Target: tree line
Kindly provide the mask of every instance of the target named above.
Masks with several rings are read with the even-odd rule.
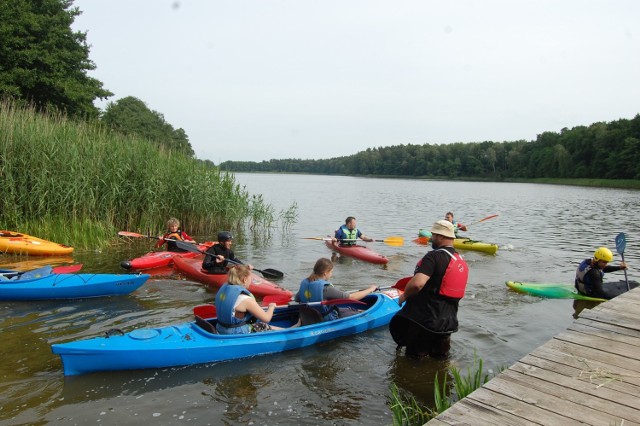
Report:
[[[241,172],[274,172],[297,173],[442,178],[472,178],[492,180],[549,178],[566,179],[640,179],[640,114],[633,118],[563,129],[559,132],[543,132],[534,141],[493,142],[438,144],[406,144],[368,149],[352,155],[319,160],[285,159],[275,159],[260,162],[240,161],[227,161],[220,164],[222,170]]]
[[[97,122],[111,130],[126,136],[133,135],[146,139],[172,152],[179,152],[193,158],[194,152],[185,131],[181,128],[176,129],[164,119],[163,115],[148,108],[144,102],[134,97],[126,97],[108,104],[103,112],[94,105],[95,99],[106,100],[114,94],[103,87],[103,83],[86,73],[97,68],[90,58],[86,32],[74,32],[70,27],[81,12],[70,0],[13,0],[0,2],[0,98],[10,100],[12,105],[34,108],[38,111],[48,113],[57,112],[74,119]]]

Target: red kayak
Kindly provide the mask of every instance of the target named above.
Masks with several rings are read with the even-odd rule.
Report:
[[[389,261],[386,257],[364,246],[355,245],[351,246],[341,246],[337,243],[333,243],[330,241],[324,241],[327,247],[343,255],[349,256],[360,260],[372,263],[379,264],[385,264]]]
[[[189,252],[180,252],[158,251],[156,252],[150,252],[140,257],[133,259],[121,262],[121,267],[128,270],[142,270],[154,268],[158,268],[171,265],[176,257],[193,258],[200,255],[199,253]],[[213,242],[206,242],[197,246],[201,251],[205,251],[210,247],[217,243]]]
[[[209,274],[202,269],[203,256],[199,256],[195,258],[178,257],[174,258],[174,266],[175,270],[193,280],[207,285],[212,287],[219,288],[227,282],[228,274]],[[275,295],[287,298],[291,298],[292,292],[281,287],[276,284],[266,280],[259,276],[252,273],[252,282],[248,289],[252,294],[258,297],[262,297],[270,295]]]

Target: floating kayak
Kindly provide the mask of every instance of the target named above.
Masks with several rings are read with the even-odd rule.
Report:
[[[376,264],[384,264],[388,263],[388,259],[384,256],[364,246],[357,245],[349,246],[340,246],[339,244],[328,241],[324,241],[327,247],[343,255],[349,256],[360,260]]]
[[[0,252],[16,254],[23,254],[37,256],[59,256],[72,253],[74,249],[71,247],[24,234],[4,230],[0,232]]]
[[[29,278],[27,277],[38,278],[45,275],[54,274],[66,274],[77,273],[82,268],[83,264],[75,264],[77,265],[57,266],[59,267],[46,266],[26,271],[21,271],[10,269],[0,269],[0,281],[23,279],[23,280]]]
[[[193,280],[217,289],[227,282],[228,274],[211,274],[206,272],[202,269],[203,255],[194,258],[178,257],[174,257],[174,269],[178,272]],[[252,273],[252,282],[248,289],[254,296],[261,297],[269,295],[274,295],[286,297],[291,297],[292,292],[283,288],[278,285]]]
[[[85,298],[102,296],[123,295],[133,292],[145,283],[149,276],[145,274],[51,274],[29,279],[23,279],[24,275],[14,279],[0,281],[0,300],[39,300]]]
[[[578,293],[573,284],[550,284],[528,283],[513,281],[507,281],[505,286],[517,292],[545,298],[564,299],[572,299],[594,301],[604,301],[607,299],[589,297]]]
[[[61,357],[65,375],[76,375],[101,371],[171,367],[225,361],[292,350],[387,325],[395,313],[400,309],[394,297],[387,294],[374,293],[362,299],[367,305],[351,304],[337,305],[341,307],[351,306],[364,311],[354,315],[332,321],[316,323],[290,329],[238,335],[220,335],[205,330],[199,323],[215,330],[216,319],[186,323],[158,328],[137,329],[122,335],[114,335],[112,331],[107,333],[111,337],[101,337],[51,345],[52,352]],[[271,325],[289,327],[298,322],[300,305],[276,308]],[[395,298],[400,294],[396,290]]]
[[[193,258],[200,255],[199,253],[189,252],[188,251],[182,252],[158,251],[156,252],[150,252],[140,257],[121,262],[121,267],[128,270],[142,270],[172,265],[174,257],[180,257]],[[199,250],[204,251],[216,243],[213,242],[206,242],[197,246]]]
[[[578,293],[573,284],[550,284],[528,283],[509,281],[506,282],[507,287],[518,292],[546,298],[559,298],[572,299],[602,302],[617,296],[628,291],[626,281],[605,282],[603,288],[608,298],[595,298]],[[638,287],[639,283],[634,281],[629,281],[629,285],[631,289]]]
[[[469,250],[478,251],[490,254],[495,254],[498,249],[498,245],[479,241],[472,240],[468,238],[455,238],[454,241],[454,249]],[[427,245],[429,242],[429,237],[419,237],[415,239],[414,238],[413,242],[423,245]]]

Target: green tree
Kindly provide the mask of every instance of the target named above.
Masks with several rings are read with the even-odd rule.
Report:
[[[80,12],[78,8],[72,8],[72,0],[9,0],[0,2],[0,95],[10,97],[16,100],[35,105],[39,110],[56,109],[72,116],[89,117],[97,117],[99,112],[92,102],[98,98],[106,99],[114,94],[102,88],[102,82],[88,76],[86,72],[96,68],[94,63],[89,59],[89,47],[86,42],[86,33],[71,31],[71,25]]]
[[[149,109],[145,103],[137,98],[130,96],[108,104],[102,116],[102,122],[110,128],[126,135],[136,135],[147,139],[173,151],[180,152],[192,157],[194,156],[194,152],[184,130],[180,128],[176,130],[170,124],[165,121],[164,116],[160,113]]]

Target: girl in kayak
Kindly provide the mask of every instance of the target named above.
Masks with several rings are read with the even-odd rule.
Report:
[[[258,304],[248,288],[251,283],[251,269],[246,265],[237,265],[229,270],[228,282],[222,286],[216,295],[215,304],[217,312],[217,320],[216,329],[219,334],[240,334],[283,329],[267,324],[272,320],[276,304],[271,302],[265,312]],[[258,319],[253,323],[249,323],[252,318]]]
[[[343,292],[335,288],[328,280],[332,277],[333,264],[328,258],[320,258],[314,266],[312,274],[301,282],[299,290],[295,297],[295,301],[304,303],[321,302],[325,300],[342,299],[360,300],[377,289],[377,285],[371,285],[369,288],[352,293]],[[324,321],[328,321],[352,315],[359,312],[350,308],[339,308],[334,305],[320,305],[318,309],[322,315]]]
[[[195,244],[195,241],[185,232],[180,229],[180,221],[175,218],[171,218],[166,222],[167,230],[163,236],[159,237],[158,241],[156,244],[156,249],[167,243],[167,251],[174,252],[185,252],[185,250],[178,248],[174,240],[183,241]]]

